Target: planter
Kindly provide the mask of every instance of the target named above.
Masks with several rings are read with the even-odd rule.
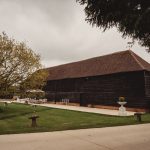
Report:
[[[127,116],[126,108],[123,106],[128,102],[123,102],[119,101],[118,104],[122,106],[119,107],[119,111],[118,115],[121,116]]]
[[[118,104],[122,106],[126,104],[128,102],[123,102],[119,101]]]

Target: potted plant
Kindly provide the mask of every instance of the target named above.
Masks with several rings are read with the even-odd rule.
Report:
[[[125,101],[125,97],[119,97],[118,105],[119,104],[120,105],[119,110],[119,116],[126,116],[127,115],[126,108],[123,106],[128,102]]]
[[[125,101],[125,97],[119,97],[118,105],[119,104],[122,106],[126,104],[128,102]]]

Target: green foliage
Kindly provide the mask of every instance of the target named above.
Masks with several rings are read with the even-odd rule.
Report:
[[[20,97],[21,98],[25,98],[38,99],[36,100],[40,99],[44,99],[45,97],[45,92],[21,92]]]
[[[42,70],[38,70],[32,74],[25,80],[20,84],[20,89],[24,90],[35,89],[42,89],[42,87],[46,84],[46,80],[48,76],[48,71],[45,69],[40,69]]]
[[[4,33],[3,32],[1,36],[0,34],[0,97],[4,97],[10,95],[13,93],[18,92],[20,84],[25,83],[30,77],[30,82],[27,83],[30,84],[30,85],[34,83],[38,81],[38,87],[41,86],[41,88],[45,79],[46,74],[45,72],[41,70],[42,66],[40,62],[40,55],[36,54],[28,47],[26,45],[24,42],[19,43],[13,39],[10,38]]]
[[[30,98],[36,98],[38,99],[43,98],[45,97],[45,93],[44,92],[42,93],[38,92],[32,93],[34,92],[26,92],[29,90],[33,89],[37,90],[38,89],[42,89],[45,84],[46,84],[46,80],[48,76],[48,71],[46,69],[43,69],[39,70],[35,72],[31,75],[25,80],[20,84],[20,87],[21,95],[19,95],[23,98],[27,97]]]
[[[105,32],[105,30],[113,27],[117,27],[119,31],[123,33],[123,37],[124,37],[128,36],[133,38],[133,40],[138,40],[142,46],[147,46],[150,50],[150,1],[148,0],[75,0],[78,1],[81,5],[85,5],[86,21],[93,25],[97,25],[96,26],[104,29]]]

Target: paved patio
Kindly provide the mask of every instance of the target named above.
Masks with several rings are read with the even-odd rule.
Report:
[[[35,104],[33,105],[38,105],[48,107],[62,109],[71,110],[84,112],[95,113],[109,115],[118,116],[118,110],[103,109],[99,108],[93,108],[87,107],[75,106],[67,105],[53,104],[49,104],[45,103],[47,104]],[[131,116],[134,115],[135,112],[127,111],[127,116]],[[9,102],[10,104],[10,101],[2,101],[5,102]],[[17,103],[21,103],[23,102],[19,102],[15,101]]]
[[[132,125],[128,126],[112,127],[104,128],[88,129],[74,130],[62,131],[52,132],[38,133],[22,134],[4,135],[0,135],[0,149],[3,150],[135,150],[133,149],[140,150],[149,150],[150,148],[150,124],[142,124],[140,125]]]
[[[61,109],[72,110],[84,112],[96,113],[100,114],[113,115],[118,115],[118,110],[112,110],[106,109],[92,108],[86,107],[74,106],[66,105],[52,104],[36,104],[38,105],[48,107],[57,108]],[[127,116],[134,115],[135,112],[131,112],[127,111]]]

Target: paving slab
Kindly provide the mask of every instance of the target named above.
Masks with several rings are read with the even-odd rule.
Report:
[[[72,110],[84,112],[96,113],[100,114],[113,115],[118,116],[118,110],[103,109],[97,108],[84,107],[78,106],[63,105],[57,104],[39,104],[37,105],[48,107],[57,108],[61,109]],[[127,116],[135,115],[134,114],[135,112],[127,111]]]
[[[60,131],[54,132],[34,133],[22,134],[4,135],[0,135],[0,149],[3,150],[135,150],[133,149],[140,150],[150,150],[150,124],[143,124],[139,125],[132,125],[128,126],[112,127],[103,128],[87,129],[76,130]]]
[[[36,105],[48,107],[61,109],[70,110],[78,111],[83,112],[95,113],[109,115],[118,116],[119,114],[118,110],[103,109],[99,108],[92,108],[88,107],[74,106],[68,105],[52,104],[47,104],[49,103],[43,104],[35,104],[29,103],[32,105]],[[127,115],[125,116],[130,116],[134,115],[135,112],[131,111],[127,111]],[[11,101],[0,101],[2,102],[6,102],[11,103]],[[13,101],[16,103],[23,103],[25,102],[21,102]]]
[[[38,105],[48,107],[61,109],[70,110],[85,112],[94,113],[109,115],[118,116],[119,114],[118,110],[103,109],[99,108],[92,108],[88,107],[76,106],[67,105],[55,104],[51,104],[47,103],[45,104],[33,104],[34,105]],[[131,116],[134,115],[135,112],[131,111],[127,111],[127,116]],[[19,103],[23,103],[25,102],[21,102],[15,101],[14,102]],[[4,101],[2,102],[7,102],[11,103],[11,101]],[[32,103],[30,104],[32,105]]]

